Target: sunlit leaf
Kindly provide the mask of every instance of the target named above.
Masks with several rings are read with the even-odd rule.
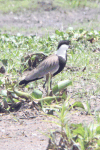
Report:
[[[78,101],[76,102],[72,105],[75,109],[75,107],[79,107],[84,109],[84,104],[83,106],[82,102]]]
[[[25,99],[29,99],[33,101],[34,99],[31,95],[25,92],[19,91],[14,89],[14,93],[18,96]]]
[[[65,80],[58,83],[58,84],[54,86],[52,90],[54,94],[63,89],[64,89],[70,85],[72,85],[72,81],[68,80]]]
[[[57,30],[56,29],[55,33],[60,36],[63,36],[64,34],[64,33]]]
[[[71,124],[72,127],[77,128],[82,127],[83,126],[81,122],[80,124]]]
[[[78,127],[77,129],[73,130],[73,134],[80,135],[83,137],[84,137],[84,134],[85,132],[83,127]]]
[[[65,91],[62,95],[62,98],[65,99],[67,98],[66,92]]]
[[[100,150],[100,147],[96,148],[94,149],[96,150]]]
[[[37,99],[40,99],[42,96],[42,92],[40,90],[36,89],[32,92],[31,96],[32,94],[32,98],[33,97]]]
[[[15,103],[20,102],[18,99],[13,98],[13,100]]]
[[[85,30],[81,28],[79,30],[80,34],[81,33]]]
[[[100,127],[99,125],[96,129],[96,133],[99,134],[100,134]]]
[[[100,146],[100,138],[97,142],[98,146]]]
[[[1,86],[3,82],[0,80],[0,86]]]

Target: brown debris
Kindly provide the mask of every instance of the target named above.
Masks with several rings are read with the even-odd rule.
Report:
[[[2,67],[1,65],[0,69],[0,73],[4,74],[6,71],[3,65]]]

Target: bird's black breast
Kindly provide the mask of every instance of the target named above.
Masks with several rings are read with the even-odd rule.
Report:
[[[59,73],[63,70],[66,64],[66,60],[60,56],[58,56],[59,62],[59,67],[58,71],[53,74],[53,76],[54,76]]]

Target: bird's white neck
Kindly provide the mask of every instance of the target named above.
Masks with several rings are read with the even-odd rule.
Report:
[[[61,56],[62,57],[66,60],[66,56],[67,50],[69,46],[65,44],[63,45],[61,45],[57,51],[56,54],[57,56]]]

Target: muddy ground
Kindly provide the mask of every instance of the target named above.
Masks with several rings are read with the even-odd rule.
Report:
[[[40,36],[50,34],[50,35],[54,33],[56,28],[57,29],[65,31],[68,27],[70,27],[71,26],[75,28],[79,28],[83,27],[87,29],[91,29],[92,28],[98,30],[100,30],[100,8],[91,9],[87,7],[83,8],[73,9],[67,9],[67,10],[57,7],[54,8],[50,5],[44,4],[39,8],[35,10],[24,10],[24,12],[18,12],[16,13],[10,12],[6,14],[0,13],[0,23],[1,33],[6,33],[15,34],[20,33],[26,35],[34,35]],[[51,129],[58,129],[60,128],[56,125],[48,122],[49,119],[52,120],[52,117],[48,117],[44,115],[40,112],[40,113],[33,109],[26,108],[22,107],[19,111],[13,113],[7,114],[0,114],[0,150],[44,150],[47,148],[48,142],[48,136],[44,135],[47,134],[50,130]],[[78,123],[81,122],[86,121],[87,123],[92,122],[93,122],[93,118],[94,117],[90,116],[85,117],[85,114],[81,114],[77,112],[78,113],[74,113],[72,117],[70,117],[70,122]],[[98,100],[98,104],[100,101],[100,96],[96,96],[98,97],[92,97],[93,100],[95,99]],[[68,89],[70,93],[74,92],[70,89]],[[93,106],[95,105],[93,101]],[[76,87],[79,88],[81,87]]]

